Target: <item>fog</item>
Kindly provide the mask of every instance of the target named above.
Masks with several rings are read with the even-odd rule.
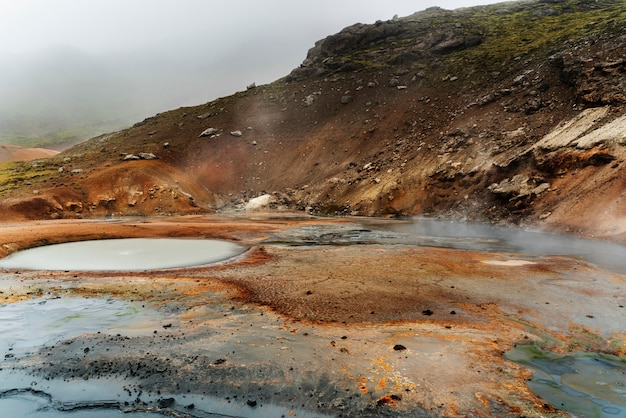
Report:
[[[396,15],[405,16],[438,4],[450,9],[494,2],[469,0],[446,1],[406,0],[387,1],[341,0],[296,1],[292,0],[268,0],[261,2],[250,0],[215,1],[207,0],[106,0],[83,1],[79,0],[22,0],[18,2],[0,2],[0,141],[30,146],[58,142],[76,142],[104,132],[121,128],[164,110],[207,102],[243,89],[250,83],[265,84],[286,75],[300,64],[316,41],[357,22],[366,23],[389,19]]]

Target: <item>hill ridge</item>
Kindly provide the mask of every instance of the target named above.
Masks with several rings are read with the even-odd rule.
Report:
[[[269,193],[272,207],[336,215],[425,215],[478,221],[509,222],[620,240],[626,238],[622,205],[624,146],[623,124],[626,44],[622,30],[626,14],[618,1],[545,0],[507,3],[456,10],[430,9],[403,18],[353,25],[316,43],[300,67],[273,83],[250,88],[205,104],[163,112],[122,131],[96,137],[36,165],[17,165],[0,181],[5,213],[31,218],[119,215],[165,215],[241,209],[248,200]]]

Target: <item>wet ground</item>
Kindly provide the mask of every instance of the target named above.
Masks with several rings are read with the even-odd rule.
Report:
[[[290,216],[257,216],[39,222],[2,226],[2,249],[7,253],[32,246],[66,241],[107,238],[168,237],[226,239],[251,249],[231,262],[211,266],[144,272],[102,272],[6,270],[0,274],[0,315],[2,339],[0,370],[5,383],[0,390],[1,405],[45,405],[40,412],[55,413],[61,409],[131,411],[168,416],[567,416],[566,406],[533,393],[532,365],[515,363],[504,355],[517,345],[529,343],[546,351],[565,354],[602,352],[623,359],[626,355],[626,283],[620,263],[626,258],[623,247],[499,229],[490,233],[456,224],[362,219],[324,219]],[[103,385],[112,389],[103,397],[80,398],[81,389]],[[605,416],[619,416],[621,398],[617,395]],[[58,320],[49,312],[50,307],[62,302]],[[532,242],[552,244],[537,251]],[[595,258],[594,253],[608,254],[613,257]],[[12,326],[23,318],[30,323]],[[64,323],[55,330],[49,323]],[[122,322],[106,322],[121,316]]]

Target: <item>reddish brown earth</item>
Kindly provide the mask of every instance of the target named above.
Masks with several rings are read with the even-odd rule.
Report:
[[[31,272],[24,270],[4,272],[0,296],[4,303],[33,298],[89,296],[137,301],[170,312],[178,318],[156,345],[153,339],[132,338],[126,350],[113,338],[88,334],[42,351],[41,355],[18,360],[18,364],[53,378],[102,374],[88,365],[96,359],[110,365],[109,376],[126,375],[129,367],[160,370],[162,364],[179,364],[165,373],[147,374],[140,382],[145,391],[197,392],[201,386],[223,397],[238,393],[271,403],[300,402],[308,409],[346,416],[562,416],[559,412],[529,391],[525,384],[529,371],[505,359],[502,354],[516,344],[532,342],[557,352],[599,351],[620,356],[626,355],[626,337],[621,326],[625,318],[626,284],[622,275],[607,272],[572,258],[551,256],[526,258],[511,254],[467,251],[406,245],[284,245],[279,237],[302,228],[351,226],[363,228],[358,219],[308,218],[273,214],[250,217],[214,215],[134,220],[73,220],[35,221],[3,226],[0,245],[5,253],[42,244],[89,239],[125,237],[173,237],[229,239],[251,247],[247,254],[228,264],[151,272]],[[307,379],[321,401],[310,403],[308,397],[282,398]],[[274,372],[247,377],[227,371],[242,367],[249,373],[269,367]],[[220,370],[193,366],[217,358],[226,361]],[[290,387],[282,387],[271,375],[289,375]],[[82,354],[84,346],[91,347],[89,358]],[[396,345],[407,347],[403,352],[392,349]],[[263,343],[263,337],[280,344]]]

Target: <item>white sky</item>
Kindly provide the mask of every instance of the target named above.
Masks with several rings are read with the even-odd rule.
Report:
[[[292,38],[300,39],[303,33],[314,41],[320,39],[354,23],[371,23],[377,20],[386,20],[397,14],[402,17],[432,6],[438,6],[448,9],[493,3],[498,1],[479,0],[213,0],[0,0],[0,52],[23,52],[36,50],[51,46],[73,46],[88,52],[142,48],[160,44],[173,48],[177,43],[212,44],[218,40],[223,46],[245,42],[254,43],[257,37],[266,38],[281,37],[286,43]]]
[[[259,84],[268,83],[286,75],[303,61],[309,48],[317,41],[355,23],[368,23],[390,19],[396,14],[401,17],[434,6],[452,9],[500,2],[491,0],[0,0],[0,95],[8,96],[2,89],[12,88],[11,104],[23,86],[49,85],[56,80],[86,76],[83,68],[114,74],[136,90],[145,114],[185,105],[199,104],[242,89],[253,81]],[[77,98],[81,91],[71,92]],[[75,68],[76,74],[69,74]]]

